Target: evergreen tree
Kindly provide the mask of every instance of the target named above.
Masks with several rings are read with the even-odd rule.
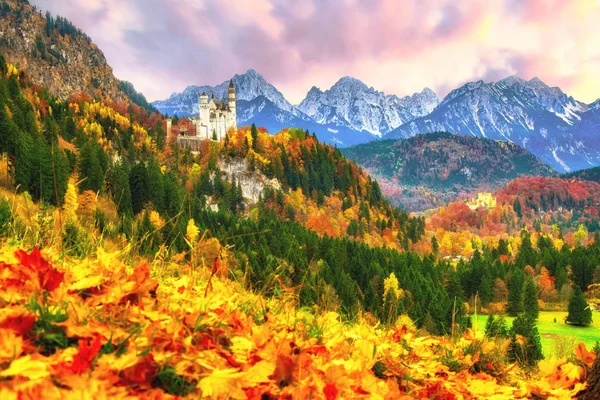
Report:
[[[81,181],[79,187],[81,191],[88,190],[98,192],[103,189],[104,179],[104,170],[103,170],[99,153],[102,150],[95,142],[89,141],[83,145],[80,151],[79,160],[79,177]]]
[[[147,182],[148,187],[147,192],[149,197],[149,201],[151,201],[155,209],[160,212],[164,212],[164,190],[163,175],[161,171],[157,161],[155,159],[151,159],[148,163],[146,170]]]
[[[501,337],[509,337],[509,330],[507,327],[506,322],[503,316],[497,318],[492,314],[490,314],[487,320],[485,330],[485,335],[490,338]]]
[[[582,291],[579,286],[575,285],[575,289],[573,294],[569,302],[568,309],[568,315],[565,321],[569,324],[584,326],[590,325],[592,321],[592,312],[588,304]]]
[[[256,125],[253,123],[251,127],[252,146],[253,149],[257,149],[258,131]]]
[[[536,322],[530,315],[525,314],[518,316],[514,321],[510,333],[511,337],[508,349],[508,359],[512,362],[517,362],[522,365],[532,367],[540,360],[544,358],[543,355],[540,337]]]
[[[53,184],[54,180],[52,172],[52,160],[49,146],[47,144],[39,134],[33,138],[33,145],[30,150],[31,158],[31,174],[28,189],[34,200],[49,201],[53,196]]]
[[[131,170],[129,178],[129,183],[131,192],[132,204],[132,208],[134,215],[139,213],[143,208],[145,204],[149,201],[146,167],[143,163],[137,163]]]
[[[568,275],[565,267],[561,265],[560,265],[556,267],[555,280],[555,289],[557,290],[561,290],[563,286],[564,285],[568,283]]]
[[[523,311],[523,291],[524,273],[520,270],[516,270],[513,275],[509,282],[509,290],[508,297],[507,312],[511,315],[517,315]]]
[[[532,277],[528,277],[526,280],[523,291],[523,304],[524,310],[526,315],[530,316],[532,319],[537,320],[539,313],[539,308],[537,300],[538,299],[537,292],[538,294],[538,289]]]
[[[481,300],[482,305],[485,306],[493,300],[494,294],[494,282],[491,273],[487,267],[482,276],[481,281],[478,292]]]
[[[112,196],[113,200],[117,206],[118,214],[129,216],[133,215],[132,206],[132,199],[129,181],[129,175],[126,168],[123,164],[116,164],[109,170],[107,179],[109,187],[109,191]]]
[[[433,254],[438,254],[439,250],[439,243],[436,237],[437,236],[433,236],[431,241],[432,249]]]
[[[520,201],[518,197],[516,197],[514,202],[513,204],[513,208],[518,217],[521,218],[523,217],[522,210],[522,206]]]

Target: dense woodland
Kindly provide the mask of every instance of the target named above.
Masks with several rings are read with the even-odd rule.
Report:
[[[561,175],[566,179],[574,179],[572,178],[578,179],[600,183],[600,167],[596,167],[587,169]]]

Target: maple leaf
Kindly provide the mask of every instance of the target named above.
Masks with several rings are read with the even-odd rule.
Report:
[[[596,357],[596,353],[592,351],[591,352],[587,351],[586,347],[584,343],[580,343],[576,348],[575,350],[575,354],[576,358],[584,364],[591,368],[594,362]]]
[[[139,385],[145,386],[143,385],[149,386],[156,375],[158,371],[158,366],[156,363],[152,354],[146,355],[148,356],[140,357],[135,365],[132,366],[123,370],[121,374],[123,383]]]
[[[9,368],[1,372],[0,373],[0,377],[5,377],[22,376],[34,380],[40,379],[50,375],[50,370],[47,363],[30,355],[25,356],[15,360],[10,364]]]
[[[70,370],[76,374],[80,374],[87,371],[91,368],[93,361],[100,351],[102,347],[102,337],[97,334],[90,344],[88,340],[80,340],[79,349],[78,353],[73,357],[73,361],[70,366]]]
[[[335,385],[336,384],[329,383],[327,384],[326,384],[323,390],[324,395],[326,400],[332,400],[336,399],[338,394],[338,390]]]
[[[245,399],[246,397],[245,392],[241,390],[241,379],[244,375],[244,372],[239,372],[235,369],[219,369],[217,370],[213,370],[212,373],[200,381],[199,386],[202,394],[202,398],[216,398]]]
[[[26,336],[33,328],[36,320],[36,316],[23,308],[14,308],[5,308],[0,311],[0,328],[13,330],[18,335],[22,337]]]
[[[39,287],[44,290],[53,291],[58,288],[64,279],[64,273],[60,272],[53,267],[50,263],[43,259],[41,254],[38,248],[36,246],[29,255],[24,250],[18,250],[15,254],[21,265],[27,268],[31,271],[37,273],[37,278]]]
[[[23,338],[16,335],[16,334],[13,330],[5,329],[0,329],[0,363],[10,361],[14,358],[20,356],[23,350]]]

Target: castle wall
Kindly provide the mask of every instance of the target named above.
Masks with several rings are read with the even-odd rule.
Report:
[[[213,100],[208,101],[208,97],[205,93],[200,97],[199,110],[199,114],[196,125],[196,137],[204,139],[213,139],[213,131],[216,135],[218,140],[222,140],[226,135],[227,131],[231,128],[237,129],[236,116],[236,108],[235,91],[231,82],[228,97],[228,110],[222,110],[221,105]],[[215,115],[211,119],[211,114]]]

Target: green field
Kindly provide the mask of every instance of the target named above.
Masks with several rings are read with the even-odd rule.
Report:
[[[583,341],[589,351],[593,347],[596,341],[600,341],[600,312],[593,312],[593,324],[587,327],[580,327],[566,324],[563,322],[568,312],[554,311],[541,311],[538,320],[538,328],[545,357],[551,357],[553,352],[556,337],[575,337],[575,345]],[[479,315],[477,319],[477,324],[473,318],[473,328],[479,330],[484,331],[488,316],[486,315]],[[509,327],[514,318],[510,317],[505,317]]]

